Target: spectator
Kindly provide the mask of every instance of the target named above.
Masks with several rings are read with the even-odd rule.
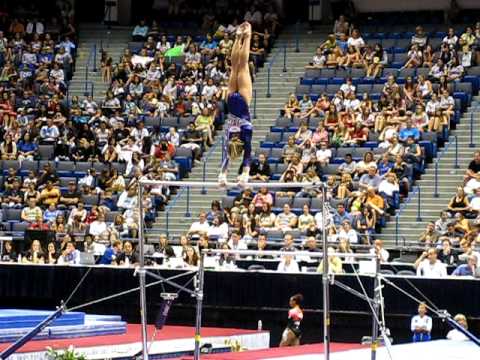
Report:
[[[26,255],[22,257],[22,263],[40,264],[44,264],[45,262],[45,254],[41,247],[40,241],[38,240],[33,240],[29,250],[24,254]]]
[[[189,229],[188,234],[189,236],[207,234],[210,226],[209,225],[206,217],[206,213],[202,211],[199,215],[199,219],[197,222],[193,222]]]
[[[104,253],[102,257],[100,259],[98,263],[102,265],[110,265],[117,261],[116,260],[117,256],[120,256],[122,249],[123,246],[121,241],[117,240],[110,245],[110,246],[106,248]]]
[[[147,37],[149,29],[144,20],[140,20],[140,21],[135,27],[132,33],[132,37],[134,41],[145,41]]]
[[[440,235],[436,230],[436,226],[434,222],[429,222],[426,228],[422,233],[419,238],[419,241],[423,243],[428,246],[432,246],[436,244],[438,239]],[[446,229],[445,227],[445,231],[446,233]]]
[[[251,164],[250,169],[250,179],[254,181],[256,180],[265,182],[269,180],[271,173],[270,165],[267,163],[265,155],[261,152],[258,157],[258,160],[254,160]]]
[[[480,270],[478,267],[477,262],[478,264],[478,259],[476,255],[472,254],[468,256],[467,264],[462,264],[457,267],[452,274],[452,276],[467,276],[480,277]]]
[[[293,255],[286,253],[287,254],[283,255],[279,263],[277,268],[277,272],[294,273],[298,273],[300,272],[300,268]]]
[[[416,260],[415,265],[417,272],[417,276],[422,276],[432,278],[439,278],[447,276],[446,266],[437,258],[437,251],[433,248],[431,248],[426,251],[424,251],[420,257]]]
[[[374,247],[369,250],[370,254],[375,255],[376,255],[381,263],[385,263],[388,262],[389,258],[389,253],[383,246],[383,241],[378,239],[374,241]]]
[[[80,264],[80,254],[79,250],[76,249],[75,246],[74,242],[70,241],[69,241],[66,246],[65,250],[63,251],[61,256],[59,259],[59,263],[75,265]]]
[[[342,261],[339,257],[331,255],[336,251],[333,247],[328,247],[328,270],[329,274],[339,274],[343,273],[343,266]],[[323,263],[324,259],[322,259],[317,269],[317,272],[322,273],[323,273],[324,266]]]
[[[134,265],[138,263],[138,256],[131,242],[129,241],[125,241],[123,245],[123,250],[115,259],[117,265],[124,266]]]
[[[35,222],[38,217],[42,217],[42,212],[41,208],[36,205],[36,200],[32,198],[28,200],[28,206],[23,209],[21,213],[21,220],[28,223],[32,223]]]
[[[275,228],[284,232],[287,231],[291,230],[297,227],[297,216],[292,212],[291,211],[290,205],[284,203],[283,207],[283,211],[277,215],[275,222]]]

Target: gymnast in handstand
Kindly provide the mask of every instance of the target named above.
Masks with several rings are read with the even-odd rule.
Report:
[[[238,179],[240,183],[247,183],[249,175],[251,158],[251,145],[253,129],[250,116],[249,107],[252,97],[252,82],[249,69],[249,62],[250,46],[252,31],[251,26],[248,22],[244,22],[238,27],[234,44],[232,48],[231,59],[231,73],[229,78],[227,104],[229,112],[225,129],[221,171],[219,175],[219,183],[224,186],[227,182],[227,173],[230,158],[233,158],[243,150],[242,172]]]

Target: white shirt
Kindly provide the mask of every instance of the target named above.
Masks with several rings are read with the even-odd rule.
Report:
[[[356,48],[364,47],[365,43],[362,37],[355,38],[351,37],[349,39],[348,37],[347,44],[349,46],[353,46]]]
[[[227,223],[223,223],[219,226],[210,226],[207,234],[210,238],[210,236],[216,236],[218,237],[218,241],[222,242],[226,240],[228,237],[228,225]]]
[[[325,162],[328,162],[332,155],[332,153],[330,149],[324,149],[326,150],[319,149],[321,150],[317,150],[316,155],[317,160]]]
[[[456,341],[468,341],[469,339],[462,333],[459,330],[455,329],[454,329],[449,331],[446,338],[449,340]]]
[[[285,260],[281,260],[278,265],[277,270],[279,272],[297,273],[300,272],[299,266],[297,262],[296,261],[292,259],[288,265],[285,262]]]
[[[354,229],[350,229],[347,233],[346,231],[342,229],[339,233],[338,236],[338,238],[346,238],[348,239],[350,243],[358,243],[358,238],[357,233]]]
[[[216,86],[214,85],[211,86],[207,85],[205,86],[204,86],[202,90],[202,95],[207,98],[206,99],[210,100],[217,92],[218,90]]]
[[[199,221],[193,222],[189,230],[189,232],[201,232],[208,233],[208,231],[210,227],[207,221],[206,220],[202,223]]]
[[[383,192],[387,195],[389,196],[393,196],[393,194],[396,190],[397,193],[399,190],[399,186],[398,184],[390,183],[390,182],[386,180],[382,180],[384,181],[380,182],[378,190],[379,193]]]
[[[388,262],[389,257],[389,253],[386,249],[382,248],[380,251],[380,262]],[[376,253],[376,252],[375,248],[372,248],[369,250],[370,254],[375,255]]]
[[[322,211],[318,211],[314,217],[316,225],[317,228],[321,230],[323,229],[323,218]],[[326,226],[328,227],[332,222],[332,215],[329,213],[327,213],[326,220]]]
[[[228,242],[228,246],[233,250],[247,250],[248,248],[247,244],[245,240],[241,239],[240,239],[235,245],[231,239]]]
[[[100,235],[107,230],[107,225],[105,221],[93,221],[90,225],[89,229],[89,233],[94,236],[98,236]]]
[[[440,260],[436,260],[436,261],[433,265],[431,264],[430,263],[428,259],[424,259],[419,265],[417,269],[417,276],[431,277],[432,278],[445,277],[447,276],[447,272],[445,264],[443,264]]]
[[[480,198],[479,196],[474,196],[470,202],[470,206],[471,206],[473,210],[480,210]]]
[[[432,326],[432,319],[429,315],[425,315],[422,317],[419,316],[421,315],[417,315],[412,318],[411,323],[411,331],[414,331],[416,327],[425,328],[429,332],[431,332]]]

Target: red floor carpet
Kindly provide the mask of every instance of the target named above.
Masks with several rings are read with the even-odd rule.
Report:
[[[83,347],[87,347],[133,343],[141,341],[141,326],[138,324],[127,324],[127,333],[120,335],[114,335],[68,339],[30,341],[23,347],[18,352],[28,352],[43,351],[48,346],[57,349],[63,349],[73,344],[76,348]],[[194,328],[183,326],[165,326],[162,330],[157,332],[154,340],[164,340],[188,338],[193,338],[194,334]],[[204,327],[202,330],[202,337],[227,336],[247,334],[255,333],[257,331],[237,329],[227,328],[212,328]],[[9,343],[4,343],[0,345],[0,351],[2,351],[10,345]],[[149,326],[148,332],[150,338],[154,330],[154,326]]]
[[[323,353],[323,344],[312,344],[310,345],[303,345],[295,347],[281,348],[273,348],[261,350],[219,354],[207,355],[201,356],[202,360],[260,360],[270,358],[285,357],[285,359],[290,356]],[[356,349],[365,347],[359,344],[337,343],[331,343],[331,352],[336,352]],[[183,357],[176,360],[191,360],[193,357]]]

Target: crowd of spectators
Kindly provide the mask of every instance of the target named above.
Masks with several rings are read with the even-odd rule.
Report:
[[[27,21],[13,19],[0,38],[0,53],[2,85],[0,97],[0,118],[3,122],[0,152],[5,174],[2,193],[3,225],[5,231],[44,230],[56,233],[55,260],[37,256],[39,251],[46,254],[48,244],[35,242],[35,260],[24,251],[20,255],[22,261],[51,263],[61,261],[77,263],[79,251],[100,255],[114,248],[113,243],[138,236],[137,182],[142,178],[171,180],[180,179],[193,165],[198,164],[204,150],[213,144],[216,130],[223,121],[230,68],[230,56],[237,24],[245,19],[253,22],[255,31],[252,42],[251,73],[253,77],[271,46],[278,31],[279,19],[269,2],[258,2],[247,8],[243,14],[235,14],[230,23],[222,25],[206,14],[203,20],[206,36],[173,35],[160,30],[157,22],[140,21],[133,29],[132,38],[120,59],[114,59],[103,49],[101,55],[101,68],[103,80],[110,85],[103,101],[98,101],[90,96],[81,99],[75,96],[67,100],[66,93],[73,69],[76,49],[76,34],[71,19],[44,24],[38,18]],[[144,205],[146,226],[152,225],[157,210],[161,210],[168,200],[172,189],[165,187],[145,188]],[[67,250],[75,254],[61,260]]]
[[[441,213],[439,218],[435,221],[428,223],[425,229],[419,237],[419,241],[427,250],[418,258],[416,264],[419,274],[427,275],[432,270],[436,276],[445,276],[444,267],[448,265],[460,265],[458,273],[462,275],[471,275],[476,276],[480,275],[476,269],[480,255],[478,251],[480,240],[480,184],[477,180],[480,173],[480,152],[476,151],[473,158],[470,162],[464,176],[464,186],[459,186],[446,207]]]

